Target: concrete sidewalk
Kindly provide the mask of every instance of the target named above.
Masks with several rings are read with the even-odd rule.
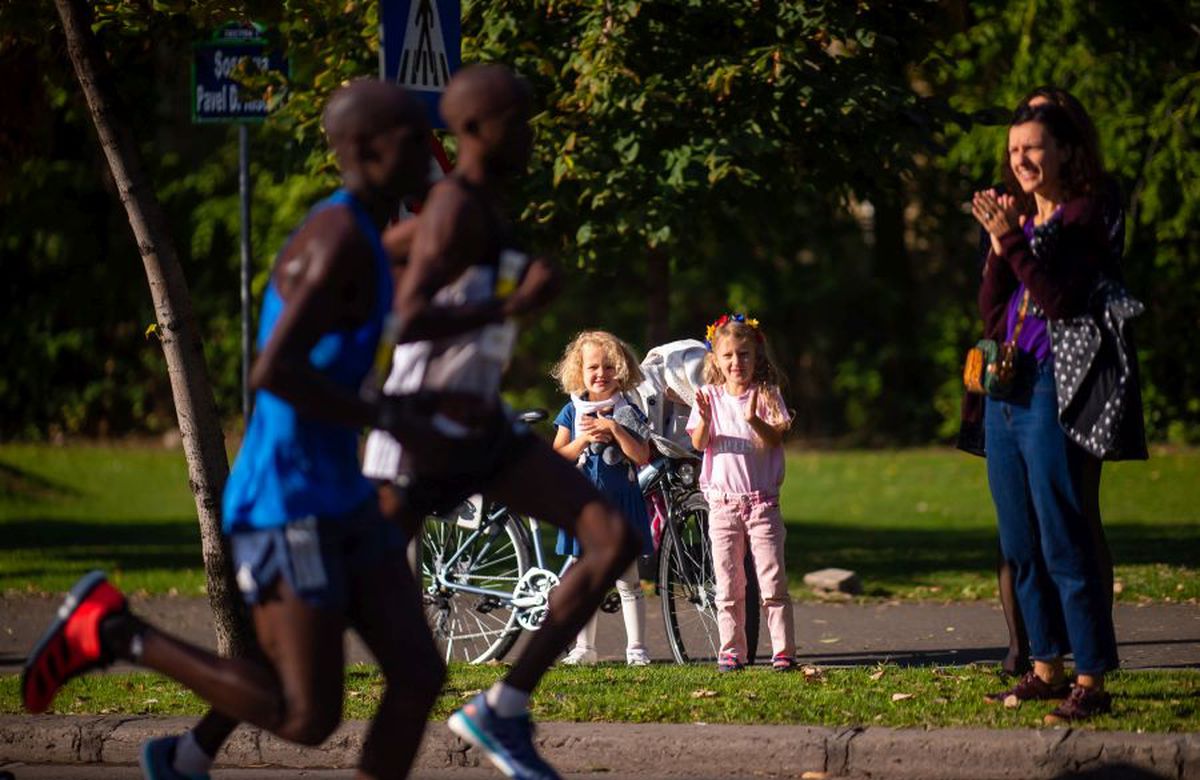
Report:
[[[1110,777],[1200,780],[1200,735],[1141,734],[1079,730],[1023,730],[847,728],[836,729],[798,726],[651,725],[539,723],[537,743],[544,756],[563,773],[669,778],[803,777],[806,772],[812,777],[862,777],[908,780],[1057,780],[1072,777]],[[62,765],[135,763],[140,743],[152,737],[185,731],[193,719],[113,716],[0,716],[0,766],[8,762]],[[223,751],[216,768],[269,766],[329,770],[353,767],[365,733],[364,722],[347,722],[319,749],[300,748],[250,728],[240,728]],[[480,756],[456,739],[443,724],[430,726],[415,772],[480,767]]]
[[[866,603],[796,603],[794,610],[798,654],[803,662],[827,666],[870,665],[884,661],[905,665],[955,665],[1000,662],[1008,640],[1002,614],[994,602],[870,602]],[[1123,669],[1200,667],[1200,604],[1117,604],[1115,619]],[[0,601],[0,674],[19,672],[25,656],[51,619],[61,597],[1,596]],[[160,628],[207,647],[213,647],[211,612],[205,598],[135,597],[130,600],[134,610]],[[624,630],[620,614],[601,614],[597,648],[602,660],[624,660]],[[647,598],[647,642],[651,656],[657,660],[671,660],[658,598]],[[349,639],[347,658],[351,664],[371,659],[355,636]],[[520,641],[507,658],[514,659],[521,648]]]
[[[551,762],[570,775],[618,775],[671,778],[802,777],[805,771],[835,777],[931,780],[1102,777],[1200,779],[1200,736],[1063,730],[918,729],[650,724],[542,723],[537,731],[540,748]],[[804,661],[827,666],[873,664],[885,660],[905,665],[953,665],[1001,660],[1006,639],[1002,617],[994,603],[881,603],[796,605],[797,650]],[[184,731],[193,720],[134,716],[0,716],[0,767],[7,762],[78,767],[134,763],[140,743],[153,736]],[[1200,667],[1200,605],[1118,605],[1115,615],[1124,668]],[[242,727],[220,756],[218,767],[294,767],[317,772],[352,767],[361,746],[365,723],[346,723],[321,749],[300,749],[252,728]],[[58,598],[0,597],[0,674],[19,672],[24,657],[57,607]],[[212,645],[208,602],[192,598],[133,599],[134,608],[163,628],[202,644]],[[480,766],[480,758],[439,724],[433,724],[420,757],[417,771],[439,773]],[[623,632],[620,615],[603,615],[599,633],[601,658],[623,661]],[[647,627],[651,653],[657,660],[670,658],[656,599],[649,599]],[[349,662],[370,660],[356,638],[349,641]]]

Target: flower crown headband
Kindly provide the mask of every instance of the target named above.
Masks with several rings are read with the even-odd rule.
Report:
[[[759,321],[739,313],[740,314],[726,314],[721,316],[707,327],[705,341],[706,348],[710,353],[713,349],[713,340],[717,331],[724,326],[732,322],[744,324],[753,329],[755,334],[756,340],[760,343],[764,341],[764,337],[759,329]]]

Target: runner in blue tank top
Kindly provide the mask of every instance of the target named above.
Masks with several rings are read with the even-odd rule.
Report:
[[[393,282],[379,232],[403,196],[422,196],[429,168],[428,127],[422,106],[396,85],[360,80],[337,90],[325,109],[323,124],[342,171],[344,187],[314,208],[280,254],[263,304],[258,356],[251,373],[257,404],[224,495],[224,529],[230,540],[238,584],[251,610],[262,659],[225,659],[163,633],[131,614],[123,596],[96,571],[76,585],[53,625],[31,655],[23,682],[24,705],[33,712],[46,710],[61,685],[75,675],[120,658],[159,671],[188,686],[214,706],[205,727],[223,737],[241,720],[297,743],[317,745],[340,723],[343,695],[343,631],[349,626],[358,632],[379,663],[387,686],[363,747],[358,778],[405,776],[445,673],[423,617],[411,572],[401,564],[406,540],[397,526],[381,518],[375,488],[359,473],[357,433],[370,424],[404,435],[405,408],[397,401],[371,402],[359,395],[392,303]],[[148,742],[142,766],[153,778],[203,777],[175,765],[176,739]]]

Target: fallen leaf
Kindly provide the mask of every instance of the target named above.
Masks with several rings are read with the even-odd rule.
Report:
[[[824,673],[820,668],[813,666],[803,666],[801,671],[806,681],[821,681],[824,677]]]
[[[951,626],[946,627],[946,632],[953,632],[955,631],[955,627]]]
[[[915,694],[907,693],[894,693],[891,697],[891,701],[895,702],[913,698]]]
[[[694,691],[690,694],[691,698],[710,698],[718,696],[717,691],[706,689],[699,689]]]
[[[822,771],[804,771],[801,776],[801,780],[824,780],[829,777],[829,773]]]
[[[885,673],[885,669],[880,669],[870,675],[869,674],[870,679],[877,681],[883,677]]]
[[[820,643],[829,644],[835,643],[840,641],[840,637],[826,637],[819,640]]]

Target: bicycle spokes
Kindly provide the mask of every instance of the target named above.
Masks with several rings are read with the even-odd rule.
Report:
[[[518,520],[505,515],[472,530],[434,517],[425,522],[421,558],[423,601],[428,622],[445,659],[478,663],[501,657],[511,646],[520,630],[510,597],[529,565],[529,554]]]

